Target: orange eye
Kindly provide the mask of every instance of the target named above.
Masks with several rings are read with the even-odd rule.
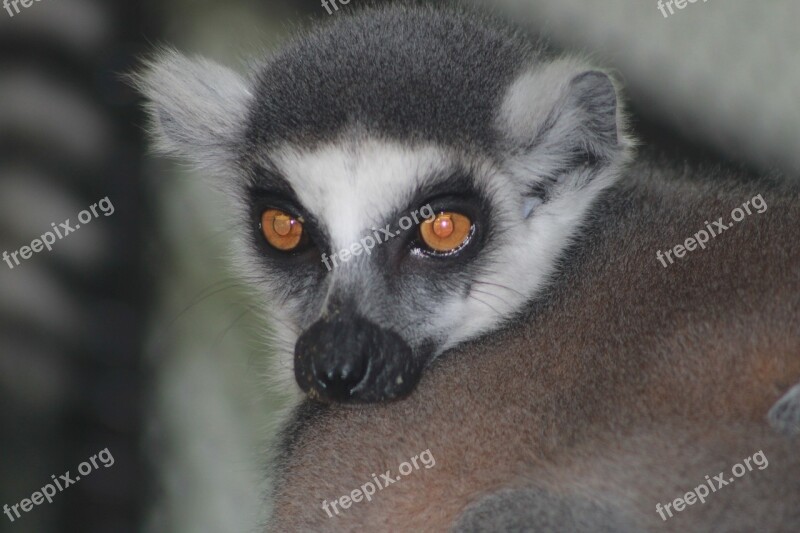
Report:
[[[471,220],[467,217],[461,214],[453,212],[443,212],[427,219],[420,224],[420,235],[424,243],[433,250],[437,252],[451,252],[456,250],[465,244],[471,235],[472,225]]]
[[[282,251],[290,251],[296,248],[300,244],[303,234],[303,228],[302,219],[293,217],[285,212],[275,209],[268,209],[262,214],[261,225],[263,234],[269,244],[275,248]]]

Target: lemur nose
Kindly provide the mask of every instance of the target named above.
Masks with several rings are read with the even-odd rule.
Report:
[[[377,356],[380,350],[379,341],[379,328],[371,323],[357,316],[344,317],[340,312],[335,312],[317,321],[300,336],[295,347],[295,371],[299,386],[313,397],[336,401],[345,401],[351,399],[353,392],[366,376],[371,354]]]
[[[320,368],[317,367],[317,363],[312,360],[312,374],[320,390],[325,391],[325,395],[330,399],[340,401],[349,399],[356,388],[366,374],[368,364],[366,357],[355,355],[344,360],[330,359],[320,364]]]
[[[395,398],[408,392],[415,386],[419,375],[410,348],[399,335],[356,315],[345,315],[335,312],[317,321],[300,336],[295,347],[295,374],[298,384],[310,397],[326,401],[345,402],[375,402]]]

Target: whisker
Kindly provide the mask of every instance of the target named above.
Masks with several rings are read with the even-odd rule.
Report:
[[[524,298],[526,298],[526,295],[510,287],[500,284],[476,280],[472,280],[473,284],[481,284],[493,286],[497,287],[502,288],[515,293],[519,295]]]
[[[237,316],[231,324],[225,329],[220,337],[219,336],[215,345],[218,350],[224,340],[224,339],[227,334],[239,320],[241,320],[248,312],[252,312],[252,306],[246,306],[245,310]]]
[[[209,298],[217,294],[243,285],[238,282],[234,282],[227,286],[216,289],[207,294],[203,295],[203,293],[215,286],[227,281],[223,281],[213,284],[200,292],[200,294],[189,304],[184,308],[166,325],[165,329],[169,329],[188,311]]]
[[[297,327],[286,321],[275,316],[274,313],[271,313],[268,318],[271,321],[275,321],[282,325],[286,327],[293,333],[299,336],[301,333]]]
[[[505,299],[498,295],[487,291],[483,291],[479,289],[477,289],[473,287],[470,291],[495,297],[496,298],[506,305],[510,307],[512,307],[510,305]]]
[[[495,312],[496,314],[501,315],[501,313],[496,309],[492,306],[486,302],[472,295],[469,295],[469,298],[473,299],[485,305]]]

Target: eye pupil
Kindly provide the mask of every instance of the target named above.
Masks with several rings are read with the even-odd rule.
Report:
[[[261,226],[264,237],[272,247],[282,251],[290,251],[296,249],[303,241],[303,224],[302,220],[287,213],[276,209],[268,209],[262,213],[262,222]]]
[[[275,232],[279,235],[283,237],[288,235],[292,231],[292,226],[295,222],[292,218],[287,215],[277,215],[273,222],[273,228]]]
[[[469,242],[473,227],[471,220],[466,216],[460,213],[452,211],[444,211],[422,222],[419,227],[420,240],[434,253],[448,253],[455,252]]]
[[[454,227],[452,219],[450,215],[441,214],[436,217],[433,226],[433,231],[438,237],[442,238],[446,238],[450,236],[454,231]]]

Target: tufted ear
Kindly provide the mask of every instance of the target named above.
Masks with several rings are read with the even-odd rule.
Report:
[[[593,180],[601,180],[591,188],[595,193],[613,181],[632,144],[626,133],[614,83],[608,75],[574,60],[565,59],[530,69],[522,74],[512,83],[503,101],[497,125],[509,154],[510,169],[524,188],[526,218],[534,208],[556,196],[562,196],[579,190]]]
[[[179,156],[206,169],[228,169],[243,135],[251,93],[247,82],[242,76],[227,68],[204,58],[188,58],[175,51],[168,50],[157,54],[155,58],[146,62],[143,71],[132,76],[134,84],[148,100],[147,108],[151,118],[152,130],[156,148],[162,152]]]

